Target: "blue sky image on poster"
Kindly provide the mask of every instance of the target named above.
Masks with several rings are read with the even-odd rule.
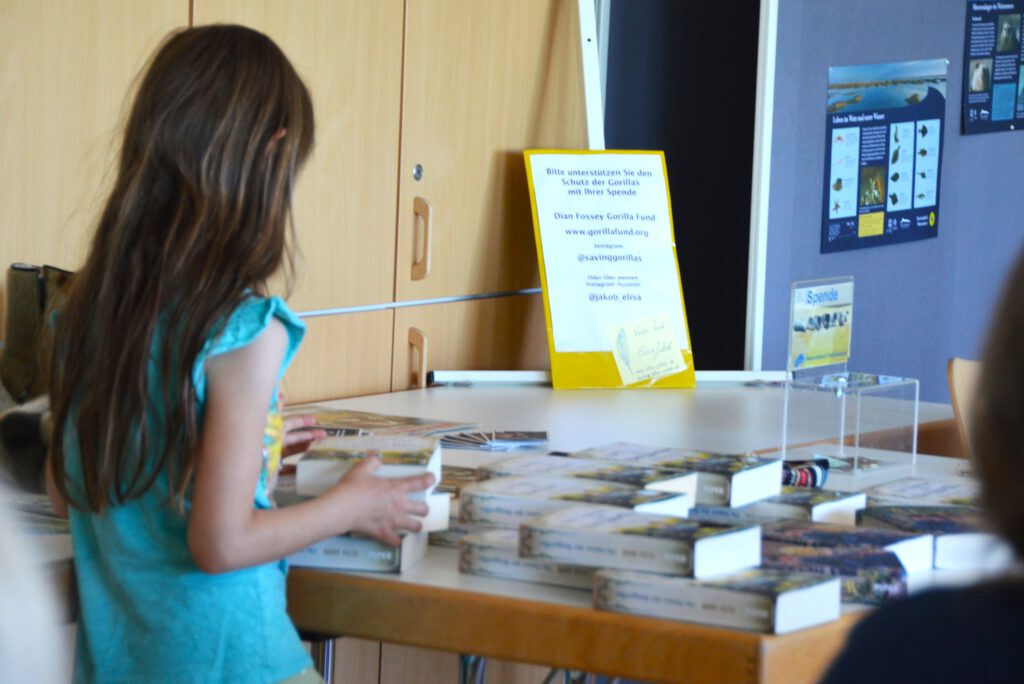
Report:
[[[941,142],[944,127],[948,62],[944,59],[829,68],[821,244],[821,253],[826,253],[936,237],[938,231]]]

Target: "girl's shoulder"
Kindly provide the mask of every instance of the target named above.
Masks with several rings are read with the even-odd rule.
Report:
[[[284,326],[289,340],[287,357],[291,356],[301,343],[306,328],[305,324],[288,306],[279,296],[264,297],[249,295],[235,308],[222,324],[216,326],[202,356],[208,357],[229,352],[246,346],[252,342],[276,319]]]

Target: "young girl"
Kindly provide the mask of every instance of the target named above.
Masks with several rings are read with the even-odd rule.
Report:
[[[419,531],[425,505],[407,500],[407,493],[430,487],[431,476],[391,480],[371,476],[379,461],[368,460],[321,497],[301,505],[275,510],[267,492],[278,464],[283,434],[309,423],[303,419],[282,424],[277,387],[305,329],[280,298],[264,296],[266,282],[283,264],[290,275],[290,203],[296,177],[313,144],[313,114],[308,92],[281,50],[263,34],[238,26],[207,26],[174,33],[157,51],[142,77],[126,128],[115,186],[106,204],[87,259],[57,311],[52,395],[55,429],[49,472],[58,505],[66,501],[71,521],[80,604],[75,681],[159,682],[274,682],[310,675],[310,662],[286,613],[284,556],[327,536],[356,531],[398,544],[397,530]],[[285,443],[303,439],[291,433]]]

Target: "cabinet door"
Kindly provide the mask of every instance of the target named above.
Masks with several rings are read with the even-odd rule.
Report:
[[[459,656],[452,653],[396,644],[384,643],[382,647],[381,658],[380,681],[385,684],[389,682],[417,682],[417,684],[445,684],[459,680]],[[523,663],[518,663],[490,658],[485,658],[486,684],[533,684],[546,681],[550,678],[551,668]]]
[[[315,149],[297,185],[294,213],[301,256],[297,263],[296,289],[290,303],[301,311],[390,302],[393,294],[395,213],[400,115],[403,0],[194,0],[194,23],[241,23],[268,34],[281,47],[311,90],[317,126]]]
[[[545,370],[550,368],[542,297],[538,295],[521,295],[402,308],[395,310],[395,330],[392,390],[399,391],[417,387],[428,370]]]
[[[530,206],[522,153],[523,148],[578,148],[586,146],[584,101],[581,71],[577,3],[560,0],[517,0],[513,2],[454,0],[407,0],[405,74],[399,194],[396,294],[399,301],[521,289],[539,285]],[[430,204],[430,272],[421,279],[413,280],[413,264],[424,262],[424,211],[415,212],[418,196]],[[423,167],[420,181],[412,175],[415,165]]]
[[[306,336],[285,378],[283,388],[289,403],[298,403],[363,395],[384,393],[390,391],[391,359],[394,314],[392,310],[306,318],[307,330]]]
[[[188,23],[188,0],[106,0],[91,2],[42,2],[38,0],[0,0],[0,183],[0,263],[4,268],[12,262],[47,263],[71,269],[78,268],[84,259],[99,212],[116,174],[115,160],[120,147],[123,121],[130,99],[126,97],[134,78],[166,33]]]

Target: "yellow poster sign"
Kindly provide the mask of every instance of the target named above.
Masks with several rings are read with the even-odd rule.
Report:
[[[526,150],[524,154],[530,192],[552,367],[552,381],[555,388],[647,387],[693,387],[696,383],[678,266],[664,153],[647,151],[594,151]]]

